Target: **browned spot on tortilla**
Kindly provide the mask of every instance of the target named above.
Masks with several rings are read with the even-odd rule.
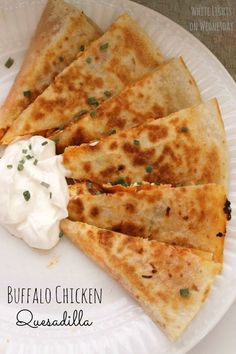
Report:
[[[98,216],[99,215],[99,211],[98,207],[94,206],[90,209],[90,215],[94,217]]]
[[[135,156],[133,160],[133,164],[136,165],[148,165],[152,160],[155,153],[155,148],[150,148],[143,151],[138,151]]]
[[[157,141],[167,137],[168,135],[168,131],[166,127],[165,126],[161,126],[149,125],[148,128],[148,136],[149,140],[153,143],[157,142]]]
[[[110,150],[114,150],[117,149],[118,145],[116,141],[114,141],[110,144],[109,148],[110,146]]]
[[[157,118],[160,118],[164,116],[164,111],[163,107],[159,106],[158,104],[154,104],[152,108],[153,115]]]
[[[89,162],[84,162],[83,165],[84,171],[87,172],[87,173],[91,171],[91,163]]]
[[[137,236],[141,236],[144,232],[144,227],[140,225],[136,224],[132,222],[122,222],[116,225],[112,226],[112,230],[115,231],[123,233],[129,235]]]
[[[72,220],[82,221],[82,217],[84,209],[83,201],[78,197],[74,198],[76,199],[72,199],[69,203],[70,217]]]
[[[113,174],[116,170],[117,169],[113,166],[109,166],[111,167],[108,167],[100,172],[100,175],[103,177],[108,177]]]
[[[135,211],[135,206],[133,204],[129,203],[127,203],[125,207],[126,211],[130,213],[134,213]]]
[[[137,152],[138,148],[137,145],[132,144],[127,142],[126,141],[123,145],[123,150],[127,153],[133,153]]]
[[[99,243],[110,248],[111,246],[112,248],[113,240],[113,233],[111,231],[107,230],[99,230],[98,233],[99,239]]]

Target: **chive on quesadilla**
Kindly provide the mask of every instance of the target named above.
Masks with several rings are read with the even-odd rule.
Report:
[[[211,254],[206,252],[170,245],[153,240],[151,241],[138,237],[128,236],[99,228],[82,223],[63,220],[61,223],[61,230],[66,235],[86,254],[94,261],[121,283],[126,290],[135,298],[147,313],[163,330],[171,340],[176,340],[181,334],[197,313],[206,299],[211,287],[214,278],[221,268],[220,264],[211,261]]]
[[[214,183],[224,185],[227,190],[227,159],[225,135],[223,124],[217,101],[214,99],[207,102],[172,114],[168,117],[151,121],[138,127],[119,132],[103,139],[96,143],[85,144],[66,148],[63,155],[65,167],[70,171],[70,177],[79,181],[88,180],[101,184],[108,183],[117,184],[121,180],[127,184],[144,181],[176,185],[180,184],[184,185]]]
[[[39,132],[54,128],[63,128],[63,125],[68,123],[73,119],[77,119],[87,111],[93,111],[97,106],[110,97],[110,94],[114,95],[118,93],[127,85],[135,81],[156,68],[163,62],[163,57],[153,45],[152,41],[133,19],[126,14],[124,14],[97,40],[92,43],[80,56],[57,76],[54,81],[14,122],[5,135],[2,140],[2,144],[8,144],[17,136],[25,135]]]
[[[198,88],[192,76],[182,58],[175,58],[148,74],[140,80],[127,87],[119,94],[110,98],[91,113],[86,114],[75,122],[71,122],[67,127],[52,134],[49,138],[53,139],[56,143],[58,153],[62,153],[67,146],[74,145],[78,145],[109,135],[113,128],[117,131],[127,129],[144,123],[149,119],[164,117],[172,113],[180,110],[201,103],[201,98]]]
[[[224,188],[222,185],[211,184],[173,188],[167,185],[159,186],[147,184],[134,187],[119,187],[115,186],[109,187],[97,188],[90,182],[82,184],[70,185],[70,200],[68,205],[69,219],[75,221],[79,221],[102,228],[123,233],[129,235],[136,235],[155,240],[206,251],[213,253],[214,260],[218,262],[222,262],[223,255],[224,239],[226,228],[227,216],[224,211],[227,200]]]
[[[61,0],[49,0],[44,10],[21,69],[18,74],[14,83],[3,106],[0,111],[0,128],[8,128],[18,116],[38,95],[42,93],[44,89],[50,85],[56,75],[60,72],[74,60],[79,52],[84,50],[88,46],[90,42],[98,38],[102,33],[95,23],[77,8]]]

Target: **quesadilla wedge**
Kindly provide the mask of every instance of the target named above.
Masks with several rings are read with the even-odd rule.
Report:
[[[0,128],[7,128],[30,103],[34,101],[37,96],[53,81],[54,77],[73,61],[76,57],[79,51],[87,47],[90,42],[98,38],[102,33],[100,29],[85,14],[75,7],[61,0],[49,0],[42,15],[21,69],[18,74],[14,83],[3,106],[0,111]]]
[[[119,93],[126,85],[135,81],[156,68],[163,62],[163,57],[153,45],[151,40],[133,19],[126,14],[124,14],[97,40],[92,43],[80,56],[55,78],[55,80],[14,122],[2,140],[3,144],[9,143],[17,136],[29,134],[48,129],[61,127],[73,119],[77,119],[87,111],[94,110],[100,104],[111,96]]]
[[[74,145],[79,145],[102,137],[108,135],[112,128],[117,130],[115,131],[124,130],[142,124],[149,119],[164,117],[172,113],[180,110],[200,103],[201,99],[199,91],[197,86],[182,58],[175,58],[170,61],[138,81],[132,84],[123,90],[118,95],[113,97],[106,101],[94,111],[92,115],[89,112],[76,122],[72,122],[62,130],[58,131],[48,137],[55,141],[57,146],[57,152],[62,153],[67,146]]]
[[[159,325],[171,340],[176,340],[192,320],[206,299],[211,287],[215,275],[219,272],[221,265],[210,260],[207,253],[177,246],[173,246],[153,240],[151,241],[138,237],[128,236],[99,228],[78,222],[74,222],[64,219],[61,223],[61,229],[83,252],[120,282],[123,286],[139,303],[155,323]]]
[[[99,184],[110,183],[115,184],[124,183],[128,184],[145,181],[178,185],[200,184],[215,183],[224,185],[227,190],[227,159],[225,135],[224,128],[219,108],[216,99],[172,114],[168,117],[154,120],[140,126],[123,131],[105,138],[96,143],[85,144],[66,148],[64,154],[64,165],[71,173],[70,177],[81,181],[86,180],[94,181]]]
[[[133,187],[123,187],[121,191],[116,191],[116,186],[109,188],[104,187],[96,190],[92,183],[70,185],[70,200],[68,205],[69,219],[75,221],[79,221],[102,228],[123,233],[129,235],[138,235],[147,238],[182,246],[195,248],[213,253],[214,260],[218,262],[222,262],[227,216],[224,211],[227,200],[224,187],[220,185],[212,184],[172,188],[166,185],[160,186],[148,185]]]

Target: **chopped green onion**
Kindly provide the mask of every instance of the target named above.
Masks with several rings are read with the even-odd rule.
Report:
[[[188,127],[182,127],[181,130],[181,132],[188,132],[189,131]]]
[[[96,117],[96,111],[92,111],[91,110],[90,115],[92,118]]]
[[[64,232],[60,231],[59,236],[59,238],[62,238],[64,234],[62,233]]]
[[[44,146],[48,144],[48,141],[45,141],[40,145]]]
[[[96,99],[95,97],[88,97],[87,102],[90,106],[92,106],[96,107],[100,104],[99,103]]]
[[[30,90],[26,90],[28,91],[23,91],[23,95],[26,97],[31,97],[32,93]]]
[[[29,149],[31,150],[32,149],[32,145],[30,143],[29,145]]]
[[[85,47],[86,46],[82,45],[80,47],[80,51],[84,51]]]
[[[87,187],[88,189],[92,189],[93,187],[93,183],[91,182],[87,182]]]
[[[114,183],[114,185],[121,184],[119,185],[127,186],[127,184],[124,178],[118,178]]]
[[[66,125],[62,124],[60,125],[59,125],[58,129],[61,130],[63,130],[65,126]]]
[[[102,194],[102,192],[101,191],[97,191],[93,194],[98,195]]]
[[[151,173],[153,170],[153,166],[149,165],[148,166],[147,165],[145,169],[147,173]]]
[[[50,186],[51,185],[45,182],[43,180],[40,184],[46,188],[49,188]]]
[[[52,192],[50,192],[50,199],[52,199]]]
[[[6,68],[10,68],[14,63],[14,61],[10,56],[6,62],[5,61],[5,66]]]
[[[89,57],[88,58],[87,56],[86,61],[89,65],[92,61],[93,60]]]
[[[22,171],[24,168],[23,164],[19,164],[17,167],[18,171]]]
[[[110,97],[112,96],[112,92],[107,90],[105,92],[104,90],[104,95],[109,98]]]
[[[179,290],[180,295],[183,297],[187,297],[191,294],[190,293],[188,288],[183,288]]]
[[[115,134],[116,132],[116,128],[115,130],[114,128],[110,130],[108,134],[109,135]]]
[[[33,163],[35,166],[37,165],[38,161],[36,158]]]
[[[13,167],[13,165],[9,165],[11,164],[7,165],[7,167],[8,169],[12,169]]]
[[[88,112],[87,110],[83,109],[81,111],[75,114],[73,118],[74,120],[75,121],[76,121],[83,115]]]
[[[25,162],[25,160],[23,159],[19,161],[19,164],[24,164]]]
[[[34,157],[30,155],[26,155],[26,159],[28,160],[33,158]]]
[[[140,145],[140,141],[135,139],[136,140],[133,140],[134,145]]]
[[[109,44],[107,43],[102,44],[100,46],[100,50],[104,51],[105,50],[108,48]]]
[[[24,191],[23,194],[25,200],[28,201],[29,201],[29,200],[31,196],[29,191]]]

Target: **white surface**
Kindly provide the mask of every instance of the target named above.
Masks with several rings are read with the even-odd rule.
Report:
[[[235,354],[236,350],[236,337],[235,333],[236,325],[236,302],[235,301],[223,318],[209,334],[197,345],[193,349],[188,352],[188,354]]]
[[[180,340],[174,344],[170,343],[133,300],[111,279],[71,245],[66,239],[50,252],[42,252],[30,249],[19,240],[9,237],[6,232],[1,231],[0,266],[0,277],[1,281],[0,296],[0,353],[13,354],[52,354],[77,353],[78,347],[80,354],[168,354],[184,353],[189,350],[212,329],[229,307],[236,295],[236,243],[234,236],[236,229],[235,212],[228,228],[228,236],[226,241],[224,273],[217,278],[209,298],[198,315]],[[230,158],[230,199],[235,207],[236,201],[236,185],[233,179],[236,175],[236,106],[236,88],[235,84],[222,66],[208,50],[186,31],[166,18],[151,10],[127,1],[117,0],[74,0],[78,5],[104,29],[122,12],[128,12],[139,21],[168,58],[175,56],[182,55],[197,81],[205,100],[217,95],[223,114],[229,146]],[[14,326],[16,310],[22,306],[7,306],[5,290],[8,285],[23,287],[53,287],[59,284],[72,287],[92,286],[104,288],[104,303],[99,306],[85,306],[86,316],[96,323],[88,329],[41,329],[33,330]],[[45,1],[3,0],[0,4],[0,18],[0,99],[4,98],[23,57],[27,45]],[[53,303],[49,306],[31,306],[38,318],[48,314],[57,318],[62,311],[61,307]],[[2,65],[11,54],[16,60],[13,68],[8,70]],[[58,262],[54,267],[48,268],[47,263],[54,258]],[[204,348],[206,354],[211,354],[212,348]],[[204,349],[195,347],[195,354]],[[75,306],[67,306],[70,311]],[[231,354],[225,350],[224,354]]]

